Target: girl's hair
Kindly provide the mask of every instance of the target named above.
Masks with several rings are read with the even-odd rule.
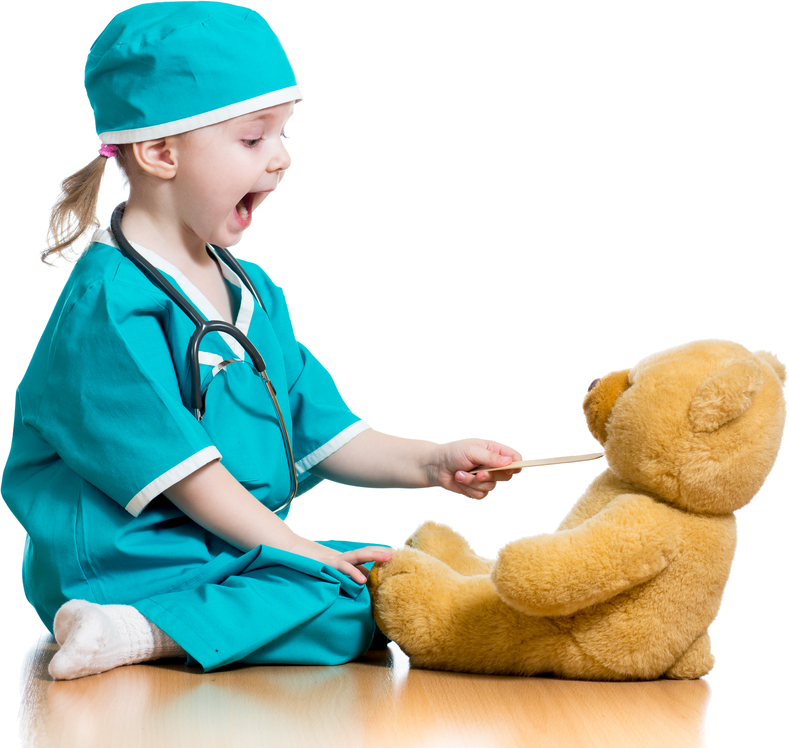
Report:
[[[48,247],[40,253],[42,261],[48,263],[51,255],[64,256],[64,252],[90,229],[100,227],[96,215],[100,186],[108,158],[100,155],[83,168],[65,179],[61,184],[61,195],[52,208],[50,219]],[[119,146],[116,156],[119,168],[126,175],[127,149],[123,146]]]

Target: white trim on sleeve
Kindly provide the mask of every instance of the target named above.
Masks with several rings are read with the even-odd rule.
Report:
[[[204,448],[156,478],[135,495],[125,507],[126,511],[136,517],[154,498],[176,483],[194,472],[201,467],[216,459],[221,459],[221,454],[215,446]]]
[[[309,471],[312,467],[328,457],[339,449],[360,433],[370,428],[370,425],[360,420],[355,422],[342,431],[323,445],[296,463],[296,471],[299,476]]]

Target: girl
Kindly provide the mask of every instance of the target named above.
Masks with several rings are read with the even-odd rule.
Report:
[[[61,253],[94,224],[97,193],[106,160],[116,157],[130,184],[128,204],[114,213],[112,231],[98,231],[70,276],[17,393],[13,443],[3,480],[3,497],[28,532],[23,571],[26,595],[61,646],[49,667],[54,678],[69,679],[164,656],[181,656],[207,671],[233,662],[338,664],[359,656],[370,646],[375,629],[365,582],[369,565],[391,558],[386,548],[339,541],[315,543],[294,534],[283,521],[292,498],[325,478],[358,486],[441,487],[479,499],[516,471],[468,473],[475,466],[505,467],[521,455],[497,443],[471,439],[443,445],[397,438],[373,431],[347,408],[326,371],[293,335],[283,294],[255,264],[237,262],[221,248],[238,243],[259,205],[275,189],[291,162],[280,138],[300,93],[285,53],[263,18],[247,9],[212,1],[142,4],[116,16],[90,49],[85,80],[102,145],[99,158],[63,183],[63,196],[52,212],[52,244],[43,257]],[[206,319],[213,322],[200,340],[193,333]]]

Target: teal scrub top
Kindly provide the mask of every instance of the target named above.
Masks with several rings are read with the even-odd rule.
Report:
[[[274,407],[244,350],[230,337],[210,332],[200,346],[200,374],[206,402],[206,416],[199,422],[188,408],[190,380],[186,352],[195,325],[116,248],[111,234],[102,230],[74,267],[17,392],[13,443],[3,478],[2,496],[28,533],[23,572],[26,593],[50,631],[55,611],[68,599],[131,604],[176,590],[194,589],[205,579],[221,580],[223,564],[236,569],[244,554],[194,523],[161,495],[167,488],[216,458],[263,504],[274,510],[286,501],[290,487],[288,463]],[[229,267],[220,264],[235,304],[235,324],[263,354],[292,443],[301,494],[319,481],[309,470],[368,427],[345,404],[326,369],[295,339],[283,293],[257,265],[241,262],[267,307],[268,315]],[[204,297],[178,270],[149,250],[135,245],[209,320],[219,316]],[[365,589],[333,570],[318,570],[355,598]]]

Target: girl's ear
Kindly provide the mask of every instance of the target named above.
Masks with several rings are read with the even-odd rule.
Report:
[[[177,167],[173,140],[169,138],[132,143],[132,150],[136,161],[140,169],[146,173],[164,179],[171,179],[176,175]]]

